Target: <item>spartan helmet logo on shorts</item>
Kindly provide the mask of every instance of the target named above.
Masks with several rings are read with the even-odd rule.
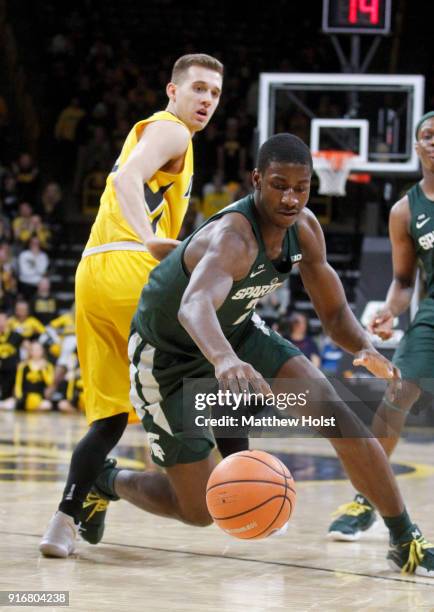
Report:
[[[153,455],[161,461],[165,460],[164,459],[164,452],[160,445],[156,443],[156,440],[159,440],[159,434],[149,433],[148,434],[148,438],[152,455]]]

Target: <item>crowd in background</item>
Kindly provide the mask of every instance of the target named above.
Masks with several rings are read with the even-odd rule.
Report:
[[[55,407],[61,410],[73,410],[80,405],[79,398],[80,378],[75,348],[74,321],[73,312],[61,312],[56,297],[51,288],[50,278],[52,251],[62,235],[62,190],[58,182],[41,180],[38,165],[28,153],[23,153],[9,165],[0,164],[0,407],[6,409],[49,410]]]

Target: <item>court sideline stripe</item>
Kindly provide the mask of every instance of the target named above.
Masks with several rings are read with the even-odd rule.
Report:
[[[270,565],[295,568],[336,574],[365,577],[377,580],[391,581],[401,583],[409,583],[417,586],[422,585],[434,588],[434,582],[424,582],[420,581],[419,576],[417,581],[409,579],[385,576],[377,576],[360,572],[355,572],[344,570],[325,568],[299,564],[265,560],[253,559],[242,557],[190,551],[184,551],[157,547],[118,543],[116,542],[105,542],[101,545],[111,546],[115,546],[142,550],[146,550],[191,556],[204,557],[216,559],[225,559]],[[36,538],[41,538],[42,534],[34,534],[30,533],[6,531],[0,530],[0,535],[24,536]]]

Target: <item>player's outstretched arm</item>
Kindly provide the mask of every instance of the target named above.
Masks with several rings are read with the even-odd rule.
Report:
[[[139,141],[123,166],[116,171],[113,182],[122,213],[127,221],[150,251],[155,258],[161,259],[177,246],[178,240],[156,238],[152,229],[151,223],[143,208],[147,206],[144,197],[144,182],[150,180],[155,173],[173,160],[181,158],[186,152],[191,136],[187,129],[178,123],[167,121],[158,121],[148,125],[144,131]],[[148,214],[152,211],[147,207]]]
[[[220,220],[221,228],[215,231],[204,251],[195,265],[190,277],[190,281],[184,293],[178,314],[178,319],[206,358],[215,368],[215,375],[223,389],[229,389],[235,392],[248,390],[249,382],[256,391],[266,394],[272,391],[263,378],[251,365],[240,360],[224,335],[218,320],[217,311],[222,306],[229,294],[234,281],[244,278],[250,269],[255,259],[251,246],[245,238],[246,229],[228,226],[226,219]],[[190,245],[189,259],[195,260],[194,248],[198,248],[193,241]]]
[[[404,312],[409,307],[413,292],[417,266],[415,249],[413,241],[409,233],[410,215],[408,196],[405,196],[392,207],[389,219],[389,233],[392,247],[393,279],[388,291],[384,306],[374,314],[368,325],[368,329],[384,340],[391,338],[394,318]]]
[[[299,266],[303,283],[308,294],[327,334],[340,346],[347,351],[355,355],[354,365],[363,365],[375,375],[381,378],[395,378],[399,376],[399,372],[388,360],[375,350],[368,336],[353,314],[348,304],[341,281],[335,271],[327,262],[324,236],[319,223],[312,213],[306,210],[303,218],[299,224],[299,236],[303,257]]]

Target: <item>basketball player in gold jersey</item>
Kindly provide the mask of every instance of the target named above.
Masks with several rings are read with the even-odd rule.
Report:
[[[222,88],[223,66],[216,58],[203,54],[191,54],[180,57],[174,65],[170,82],[166,89],[169,100],[167,108],[134,125],[111,172],[108,176],[99,211],[76,273],[76,323],[78,352],[84,385],[86,414],[90,428],[77,446],[72,456],[68,478],[60,505],[50,522],[39,547],[44,556],[66,557],[72,552],[79,525],[82,536],[91,543],[97,543],[102,537],[103,521],[98,521],[98,514],[104,515],[106,510],[90,491],[92,484],[101,470],[107,455],[120,439],[127,423],[130,410],[127,342],[132,318],[142,289],[155,265],[178,245],[177,237],[188,205],[193,175],[192,135],[206,127],[218,105]]]

